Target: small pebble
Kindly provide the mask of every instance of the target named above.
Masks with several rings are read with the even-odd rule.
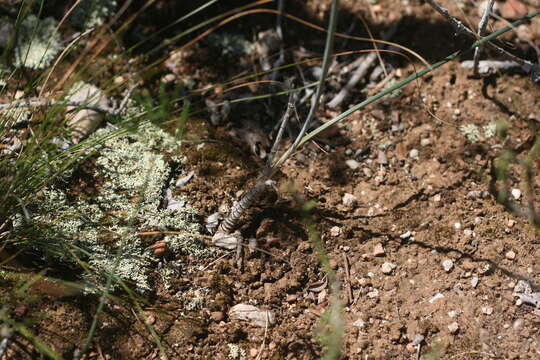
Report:
[[[385,152],[383,151],[378,151],[377,162],[381,165],[386,165],[388,162],[387,156]]]
[[[391,274],[396,267],[396,264],[390,263],[391,262],[386,262],[382,264],[381,269],[384,274]]]
[[[442,266],[445,271],[446,272],[450,272],[454,265],[453,261],[450,259],[446,259],[441,262],[441,264]]]
[[[340,235],[342,232],[340,227],[336,226],[335,226],[330,229],[330,234],[332,237],[336,237]]]
[[[432,304],[436,301],[445,297],[444,296],[442,293],[438,293],[428,301]]]
[[[457,316],[457,312],[455,311],[449,311],[448,314],[449,317],[452,318],[456,317]]]
[[[519,331],[523,328],[523,324],[524,322],[522,318],[518,318],[513,322],[512,327],[515,331]]]
[[[471,280],[471,286],[474,288],[476,288],[479,282],[479,278],[477,277],[473,277]]]
[[[456,334],[459,330],[459,324],[456,322],[454,322],[450,324],[449,323],[448,328],[451,334]]]
[[[493,312],[493,308],[489,306],[484,306],[486,307],[482,307],[482,312],[487,315],[491,315]]]
[[[151,325],[155,324],[156,320],[155,316],[151,315],[148,315],[145,321],[146,326],[147,325]]]
[[[352,194],[346,193],[345,193],[342,199],[342,201],[343,205],[344,205],[351,208],[355,206],[357,202],[357,197]]]
[[[521,191],[518,189],[515,188],[511,190],[511,193],[513,197],[517,200],[521,197]]]
[[[416,352],[416,346],[411,342],[406,345],[406,349],[409,353],[413,353]]]
[[[514,251],[510,250],[511,251],[506,252],[505,257],[510,260],[514,260],[516,257],[516,253]]]
[[[471,238],[469,237],[473,236],[473,232],[472,230],[467,228],[468,229],[464,229],[463,234],[464,232],[464,236],[468,237],[466,238]]]
[[[362,168],[362,171],[366,177],[370,178],[373,174],[372,170],[368,168]]]
[[[369,298],[377,298],[379,295],[379,291],[378,289],[374,289],[374,290],[367,293],[366,296]]]
[[[424,341],[425,337],[421,334],[416,334],[413,340],[413,344],[415,345],[419,345],[420,344]]]
[[[350,160],[346,160],[346,164],[350,169],[355,170],[359,168],[360,164],[359,162],[353,159],[348,159]]]
[[[210,316],[215,322],[219,322],[223,320],[224,318],[224,313],[220,311],[215,311],[217,312],[212,312],[211,311]]]
[[[411,232],[409,231],[406,232],[400,235],[401,240],[402,239],[406,239],[410,238],[411,234]]]
[[[456,230],[460,230],[461,228],[461,223],[457,222],[455,223],[453,224],[455,225],[453,225]]]
[[[250,351],[250,355],[253,359],[254,358],[256,357],[258,353],[258,349],[254,348],[251,348]]]
[[[354,152],[350,149],[346,149],[345,154],[348,156],[352,155],[353,153]]]
[[[511,219],[507,221],[506,226],[509,228],[513,228],[515,226],[516,222],[516,221]]]
[[[523,303],[522,299],[520,298],[518,299],[517,299],[515,303],[517,307],[518,306],[521,306]]]
[[[436,202],[440,202],[441,200],[441,196],[440,194],[436,194],[433,198],[433,201]]]
[[[365,321],[361,319],[359,319],[355,321],[352,325],[359,328],[364,328],[366,325]]]
[[[384,256],[385,252],[384,248],[382,244],[383,243],[377,243],[374,247],[372,253],[373,256],[375,257],[380,256]]]
[[[419,151],[416,149],[412,149],[409,153],[409,157],[413,158],[414,159],[418,158],[419,154]]]
[[[422,138],[420,143],[422,147],[424,147],[430,145],[431,143],[430,139],[426,138]]]
[[[475,217],[474,222],[476,225],[480,224],[482,220],[480,217]]]

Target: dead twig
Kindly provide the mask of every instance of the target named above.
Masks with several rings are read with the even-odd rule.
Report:
[[[349,96],[349,92],[354,88],[355,88],[359,81],[364,78],[370,68],[378,57],[378,50],[376,49],[365,57],[363,62],[358,66],[352,76],[347,83],[331,101],[326,104],[331,108],[335,108],[341,105],[344,100]],[[398,23],[399,22],[395,22],[389,30],[384,33],[381,40],[387,41],[394,35],[397,29]]]
[[[520,58],[508,52],[490,41],[486,41],[485,44],[502,56],[503,56],[510,60],[517,62],[527,74],[529,74],[534,82],[540,82],[540,65]],[[445,18],[449,21],[454,28],[457,34],[464,34],[475,40],[479,39],[477,34],[476,34],[466,26],[459,20],[451,15],[447,9],[443,7],[433,0],[426,0],[430,5]]]
[[[347,304],[352,304],[353,300],[353,297],[351,284],[350,267],[350,263],[346,254],[344,252],[343,254],[344,266],[346,278],[347,300],[348,300]]]
[[[487,26],[490,14],[492,10],[494,4],[494,0],[488,0],[486,4],[485,3],[485,8],[481,19],[478,26],[478,37],[482,37],[485,35],[485,31]],[[479,75],[478,70],[478,65],[481,53],[483,49],[483,44],[480,44],[475,50],[473,61],[474,61],[473,70],[474,75],[477,76]]]

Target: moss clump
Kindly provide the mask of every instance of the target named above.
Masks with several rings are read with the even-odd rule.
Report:
[[[42,69],[50,65],[55,56],[61,51],[62,47],[60,43],[60,34],[56,31],[57,23],[53,18],[38,19],[35,15],[30,15],[24,19],[19,27],[15,49],[15,56],[14,65],[17,67],[25,67],[33,69]]]
[[[97,183],[94,196],[74,195],[58,186],[45,189],[39,198],[39,206],[33,210],[32,224],[46,230],[43,241],[30,243],[52,261],[74,261],[73,252],[89,264],[92,272],[85,273],[85,278],[95,284],[103,284],[107,272],[111,272],[121,279],[135,284],[136,289],[142,292],[151,291],[153,282],[159,279],[165,281],[178,273],[165,267],[155,276],[152,270],[158,262],[148,249],[138,232],[161,230],[176,231],[197,234],[199,227],[195,220],[195,211],[187,205],[186,199],[182,199],[184,206],[173,210],[167,209],[162,205],[164,191],[170,184],[172,168],[179,169],[184,158],[178,154],[178,147],[173,137],[155,125],[149,124],[136,133],[110,138],[100,145],[95,159],[92,178],[84,181]],[[210,252],[198,239],[187,235],[167,235],[164,240],[172,252],[193,255],[204,255]],[[100,140],[110,134],[111,129],[105,128],[90,136]],[[71,249],[72,252],[46,252],[44,248]],[[24,227],[22,215],[15,226]]]

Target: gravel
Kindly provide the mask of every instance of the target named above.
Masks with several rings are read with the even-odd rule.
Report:
[[[352,194],[348,193],[345,193],[342,199],[343,206],[344,205],[350,208],[356,207],[355,206],[357,202],[357,197]]]
[[[446,272],[450,272],[454,265],[453,261],[450,259],[446,259],[441,262],[441,264],[442,266],[445,271]]]
[[[350,169],[355,170],[359,168],[360,167],[360,163],[357,161],[353,159],[350,159],[345,161],[346,164]]]
[[[391,274],[396,267],[396,264],[388,262],[386,262],[382,264],[381,269],[384,274]]]

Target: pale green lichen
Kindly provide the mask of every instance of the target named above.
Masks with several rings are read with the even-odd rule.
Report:
[[[184,160],[178,153],[178,145],[172,136],[155,125],[148,124],[135,133],[113,137],[100,144],[94,162],[93,178],[100,183],[96,195],[71,199],[66,192],[58,187],[51,187],[42,191],[37,208],[33,210],[32,222],[46,228],[46,241],[74,251],[86,261],[94,271],[85,274],[85,278],[97,285],[103,284],[108,272],[123,280],[135,284],[136,289],[143,292],[151,290],[153,282],[157,280],[167,281],[171,277],[178,277],[178,266],[171,268],[162,268],[154,277],[152,270],[157,263],[157,258],[147,249],[138,232],[163,230],[197,234],[200,228],[195,220],[195,210],[188,206],[186,199],[182,199],[184,206],[174,210],[164,209],[162,205],[164,190],[170,185],[171,165],[167,159]],[[171,234],[163,238],[172,253],[200,256],[212,253],[198,238],[184,234],[178,235]],[[90,138],[100,139],[111,133],[110,127],[96,131]],[[52,260],[73,261],[72,255],[66,250],[60,260],[55,253]],[[23,226],[22,216],[13,226]],[[33,246],[42,249],[37,241]],[[77,248],[85,249],[79,255]]]
[[[80,29],[88,29],[97,26],[103,25],[108,18],[114,15],[117,5],[117,1],[113,0],[82,0],[74,10],[70,17],[70,23],[74,26]]]
[[[467,125],[462,125],[458,128],[463,134],[471,143],[475,143],[479,140],[481,135],[478,126],[474,124],[465,124]]]
[[[230,343],[226,345],[229,347],[229,352],[228,357],[232,359],[241,360],[245,359],[246,355],[246,351],[236,344],[232,344]]]
[[[486,138],[490,138],[495,136],[497,132],[497,123],[495,122],[490,122],[490,123],[484,126],[483,125],[484,134]]]
[[[57,21],[50,17],[41,20],[34,15],[30,15],[23,20],[18,30],[16,45],[14,50],[15,54],[14,65],[17,67],[25,67],[33,69],[42,69],[50,65],[53,60],[62,48],[60,41],[60,34],[56,31]]]

